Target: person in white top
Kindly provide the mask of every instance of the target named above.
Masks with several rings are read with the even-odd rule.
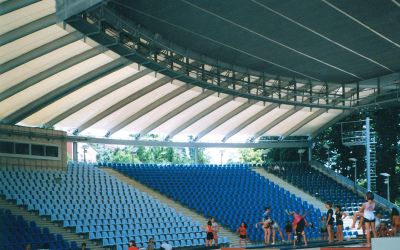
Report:
[[[172,246],[169,244],[165,242],[162,242],[161,247],[162,249],[167,250],[172,250]]]
[[[374,195],[371,191],[367,192],[365,198],[367,202],[363,203],[358,213],[355,214],[353,218],[353,225],[354,225],[358,214],[362,219],[363,217],[363,222],[365,223],[365,227],[367,242],[367,247],[370,247],[371,243],[371,239],[370,230],[372,230],[373,236],[377,238],[377,235],[375,225],[375,217],[374,212],[375,208]]]

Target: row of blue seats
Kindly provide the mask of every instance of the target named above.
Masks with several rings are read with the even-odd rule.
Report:
[[[32,221],[28,223],[28,222],[23,219],[23,217],[13,215],[10,210],[0,209],[0,249],[15,250],[13,249],[20,250],[25,249],[26,244],[31,244],[33,249],[44,248],[47,246],[52,249],[69,250],[77,250],[78,248],[76,242],[72,241],[71,243],[63,239],[62,235],[56,235],[49,232],[48,228],[41,228],[37,227],[36,223]]]
[[[1,188],[2,193],[10,191],[22,198],[19,202],[31,209],[37,210],[55,220],[62,220],[64,227],[74,227],[76,232],[87,234],[92,239],[108,239],[103,242],[106,246],[113,245],[119,246],[120,240],[125,242],[130,235],[135,232],[145,236],[162,237],[174,239],[174,235],[196,233],[200,233],[199,224],[152,198],[123,183],[99,169],[91,166],[85,166],[83,171],[77,170],[78,168],[69,166],[67,171],[40,170],[49,173],[40,175],[41,178],[48,178],[43,180],[34,179],[22,185],[18,178],[22,176],[33,176],[36,170],[12,168],[8,170],[6,175],[0,173],[0,182],[7,175],[7,183],[17,183],[7,188]],[[50,192],[46,195],[34,196],[38,199],[31,199],[31,186],[41,186],[49,190],[63,190],[63,194],[56,192]],[[92,174],[96,185],[92,186],[76,177],[82,174]],[[97,189],[97,185],[109,184],[113,188]],[[126,201],[131,200],[131,204],[112,204],[116,201]],[[119,198],[103,199],[104,196],[118,197]],[[87,210],[87,208],[97,208],[96,212]],[[86,195],[72,195],[77,191]],[[60,178],[62,181],[52,181],[55,177]],[[96,181],[97,177],[105,181]],[[88,192],[94,189],[99,192]],[[67,209],[53,209],[63,207]],[[66,202],[65,206],[60,204]],[[116,224],[120,222],[125,224]]]
[[[244,219],[249,225],[253,225],[261,220],[263,207],[272,203],[282,211],[290,205],[297,211],[311,209],[311,217],[317,222],[320,218],[314,208],[299,198],[292,195],[280,187],[272,183],[249,168],[232,168],[201,166],[192,167],[186,166],[182,167],[173,165],[165,166],[150,166],[146,165],[140,166],[116,167],[116,169],[155,189],[188,206],[198,211],[206,216],[213,216],[223,224],[229,226],[234,232],[239,225],[240,221]],[[248,229],[250,240],[255,240],[264,236],[261,229],[253,229],[252,227]],[[319,236],[318,229],[306,229],[315,236]],[[259,213],[245,214],[251,208]],[[209,198],[206,194],[212,194],[214,203],[210,202]],[[274,202],[276,197],[282,197],[278,204]],[[285,221],[278,221],[282,229]],[[291,218],[283,216],[279,220],[283,218],[285,220]],[[229,193],[229,195],[223,195],[223,193]],[[180,177],[185,175],[185,179]],[[218,207],[222,209],[212,209]],[[275,212],[271,213],[275,216]]]

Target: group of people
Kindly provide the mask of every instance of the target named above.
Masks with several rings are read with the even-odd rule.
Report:
[[[398,229],[400,229],[400,220],[399,211],[395,208],[392,209],[392,214],[391,219],[392,229],[388,229],[387,225],[383,222],[381,222],[381,213],[379,212],[373,213],[375,212],[376,204],[374,200],[374,194],[371,192],[367,192],[365,196],[366,202],[363,203],[358,212],[354,213],[351,228],[355,228],[356,222],[359,218],[358,229],[362,229],[366,236],[367,242],[366,246],[369,247],[371,244],[371,231],[374,238],[375,237],[384,237],[395,236]],[[336,222],[336,238],[339,242],[343,241],[343,219],[348,215],[342,211],[340,206],[336,206],[335,214],[333,214],[332,203],[327,201],[326,206],[327,210],[328,208],[327,214],[326,221],[322,218],[320,227],[321,229],[321,233],[327,232],[328,236],[328,242],[332,243],[334,238],[333,231],[333,216],[335,216]]]
[[[336,221],[336,239],[340,242],[344,241],[343,226],[343,219],[348,216],[347,213],[343,212],[340,205],[336,205],[335,212],[333,212],[332,205],[332,204],[329,200],[325,205],[328,210],[327,212],[326,219],[322,215],[320,226],[320,231],[323,239],[326,233],[327,234],[329,243],[332,243],[334,239],[334,231],[333,229],[334,225],[334,221]]]
[[[376,204],[375,204],[373,192],[367,192],[365,196],[366,202],[362,204],[358,212],[354,213],[352,228],[354,228],[357,218],[360,218],[359,227],[366,231],[367,246],[370,246],[371,238],[371,230],[374,237],[378,237],[394,236],[400,229],[400,218],[399,211],[395,208],[392,209],[392,229],[388,229],[384,222],[380,222],[381,215],[378,211],[376,217],[374,213]],[[320,224],[320,231],[323,240],[327,236],[328,243],[331,244],[334,240],[334,225],[336,222],[336,240],[340,242],[344,241],[343,226],[343,220],[349,215],[342,210],[341,205],[336,205],[334,210],[331,202],[326,202],[327,211],[326,216],[322,216]],[[303,240],[307,247],[307,238],[305,232],[305,228],[313,225],[308,223],[305,217],[311,211],[308,211],[303,214],[299,214],[293,211],[285,210],[287,214],[293,216],[293,222],[286,221],[284,231],[287,237],[287,242],[291,241],[292,231],[294,234],[293,246],[295,246]],[[271,211],[270,207],[265,207],[262,220],[255,225],[256,229],[260,224],[264,234],[264,243],[269,245],[272,238],[272,244],[275,244],[276,232],[278,232],[282,240],[286,241],[277,221],[271,218]],[[215,223],[214,218],[210,218],[205,229],[207,233],[206,247],[212,246],[213,240],[218,246],[218,238],[217,234],[220,227]],[[247,232],[248,227],[246,223],[242,222],[237,230],[240,238],[239,243],[240,245],[248,243]]]
[[[213,244],[213,242],[215,246],[218,246],[218,232],[220,228],[220,227],[215,221],[213,217],[210,217],[205,228],[206,232],[207,232],[206,241],[206,247],[211,247]]]

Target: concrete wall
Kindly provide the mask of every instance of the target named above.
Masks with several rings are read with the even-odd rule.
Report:
[[[4,125],[0,125],[0,140],[5,141],[47,145],[59,147],[59,156],[55,159],[46,159],[46,157],[40,157],[20,155],[10,155],[0,154],[0,167],[8,165],[9,166],[24,166],[33,167],[60,168],[66,168],[67,160],[66,132],[62,131],[44,129],[18,126]]]

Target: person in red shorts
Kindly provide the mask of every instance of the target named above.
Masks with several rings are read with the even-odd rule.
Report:
[[[135,241],[131,240],[129,243],[129,245],[128,250],[139,250],[139,249],[136,245]]]

